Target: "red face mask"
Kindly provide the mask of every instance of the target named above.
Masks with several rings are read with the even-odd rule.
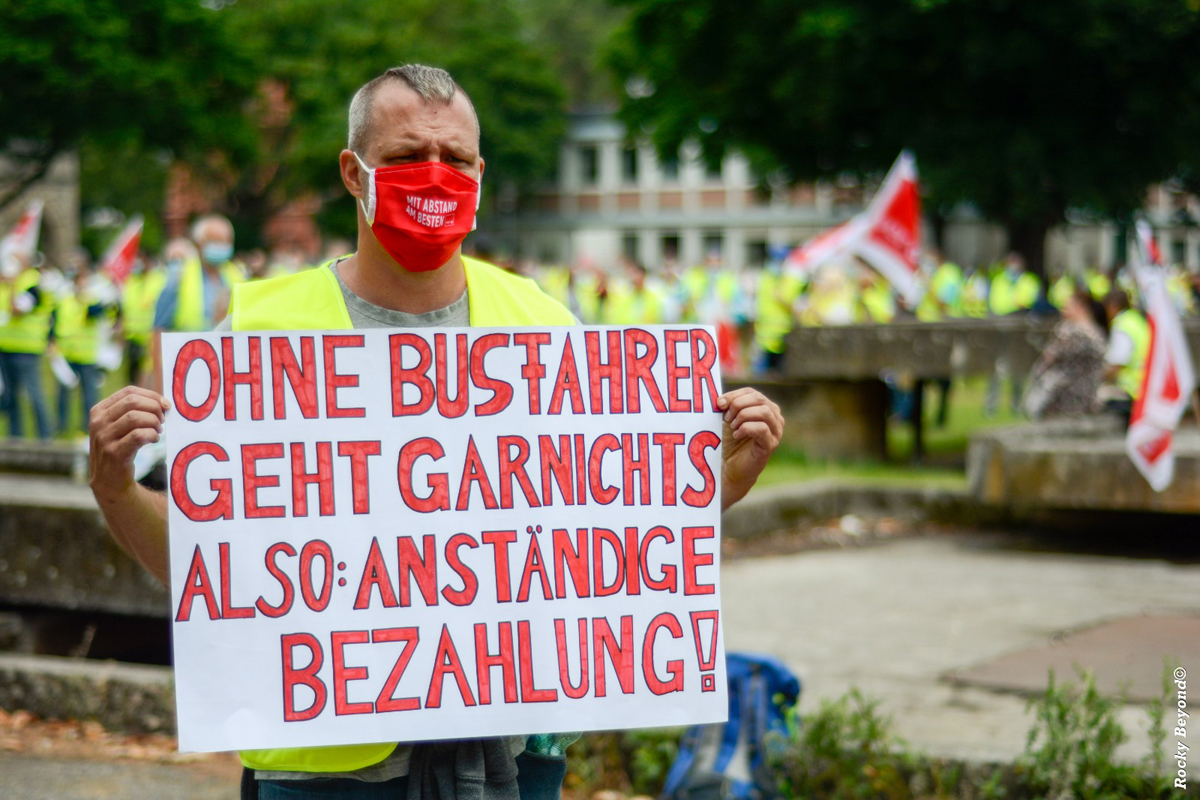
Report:
[[[460,171],[439,162],[427,162],[369,169],[355,153],[360,168],[366,175],[366,197],[359,199],[367,221],[380,243],[396,262],[408,271],[421,272],[436,270],[448,261],[475,225],[475,215],[479,202],[479,183]]]

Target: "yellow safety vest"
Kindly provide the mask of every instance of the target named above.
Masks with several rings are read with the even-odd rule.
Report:
[[[975,274],[964,280],[963,297],[962,305],[965,316],[976,318],[986,318],[988,314],[988,283],[986,277],[980,274]]]
[[[756,317],[754,329],[755,339],[759,347],[768,353],[783,353],[786,336],[794,326],[793,306],[802,289],[801,283],[795,276],[788,274],[778,275],[765,271],[760,275],[756,293]]]
[[[888,323],[894,319],[896,311],[894,295],[890,286],[882,281],[873,281],[870,286],[863,289],[861,295],[861,301],[867,315],[867,321],[879,324]],[[934,291],[931,286],[930,291]]]
[[[0,350],[13,353],[42,354],[46,349],[54,306],[54,299],[50,292],[41,291],[38,303],[30,312],[21,314],[13,313],[7,324],[0,328]],[[35,269],[27,269],[18,276],[12,284],[11,293],[4,298],[10,303],[13,294],[19,295],[39,285],[41,278],[39,271]]]
[[[1055,281],[1052,286],[1048,298],[1051,304],[1057,309],[1062,310],[1076,289],[1077,281],[1070,275],[1064,274]]]
[[[1006,272],[1001,272],[992,279],[989,295],[989,304],[991,312],[996,315],[1005,315],[1031,308],[1037,300],[1040,282],[1036,275],[1025,271],[1014,280],[1010,278]]]
[[[146,273],[130,275],[124,284],[121,304],[124,333],[127,339],[142,344],[148,344],[153,331],[154,313],[158,298],[166,283],[167,275],[163,270],[157,269]]]
[[[238,284],[234,289],[231,313],[233,331],[279,330],[331,330],[352,328],[352,323],[336,277],[327,264],[317,269],[265,280]],[[575,321],[570,311],[540,290],[532,280],[513,275],[481,261],[463,256],[466,277],[470,326],[479,327],[574,325]],[[397,743],[389,743],[297,748],[280,748],[240,751],[241,760],[246,767],[263,770],[309,772],[348,772],[381,762],[395,750]]]
[[[1128,308],[1114,317],[1111,324],[1113,333],[1120,332],[1130,337],[1133,349],[1129,362],[1122,366],[1116,377],[1116,384],[1136,401],[1141,395],[1147,357],[1149,352],[1151,335],[1148,322],[1141,313]]]
[[[99,318],[88,318],[87,314],[89,305],[88,301],[72,294],[60,299],[55,318],[55,333],[60,353],[67,361],[78,364],[93,365],[97,363],[102,331]]]
[[[1094,272],[1086,275],[1085,280],[1093,299],[1101,301],[1110,293],[1112,284],[1110,280],[1104,273]]]
[[[603,324],[614,325],[637,325],[658,324],[663,322],[663,301],[659,292],[647,283],[639,293],[631,284],[622,283],[612,287],[609,291],[602,310]]]
[[[211,327],[205,315],[204,292],[204,277],[203,268],[199,259],[191,259],[183,264],[180,278],[174,322],[174,330],[186,332],[199,332]],[[224,284],[229,288],[244,282],[244,276],[238,266],[232,262],[228,262],[219,269]]]

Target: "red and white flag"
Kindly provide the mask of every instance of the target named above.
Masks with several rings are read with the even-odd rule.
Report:
[[[1135,247],[1134,272],[1145,308],[1151,335],[1141,392],[1133,407],[1126,439],[1126,451],[1136,467],[1155,491],[1162,492],[1172,483],[1174,475],[1173,433],[1188,405],[1196,380],[1192,359],[1179,315],[1167,288],[1165,276],[1160,266],[1146,264],[1144,252],[1154,259],[1157,252],[1147,224],[1138,223],[1139,246]]]
[[[143,219],[139,214],[131,220],[112,242],[101,261],[100,271],[105,274],[118,286],[123,284],[132,270],[138,254],[143,228]]]
[[[862,235],[865,224],[864,215],[859,215],[846,222],[823,232],[791,251],[784,261],[783,269],[794,271],[805,277],[809,277],[821,266],[830,261],[853,255],[853,247],[858,238]]]
[[[33,199],[9,234],[0,241],[0,272],[9,277],[13,277],[25,267],[32,265],[37,249],[44,202],[40,199]]]
[[[884,276],[907,304],[916,305],[925,290],[918,272],[921,246],[920,201],[915,160],[911,153],[904,151],[898,158],[866,210],[845,223],[824,233],[792,252],[785,262],[785,267],[809,273],[828,261],[843,257],[858,257]]]

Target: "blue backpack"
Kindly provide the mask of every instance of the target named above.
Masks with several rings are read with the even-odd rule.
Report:
[[[779,796],[777,782],[769,767],[767,737],[770,732],[785,734],[784,710],[797,702],[800,694],[800,681],[782,662],[767,656],[727,653],[726,657],[729,697],[729,717],[727,722],[692,726],[681,739],[679,752],[666,777],[661,800],[768,800]]]

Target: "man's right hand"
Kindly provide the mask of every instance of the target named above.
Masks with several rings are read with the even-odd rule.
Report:
[[[91,410],[89,423],[90,443],[90,485],[100,503],[121,497],[134,485],[133,460],[139,448],[146,444],[158,441],[161,434],[164,416],[170,405],[166,398],[156,392],[129,385],[95,405]]]

